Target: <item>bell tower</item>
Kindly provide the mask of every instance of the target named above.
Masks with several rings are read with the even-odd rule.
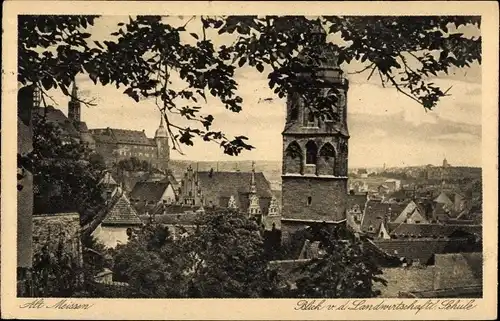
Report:
[[[314,222],[340,223],[346,219],[347,174],[348,154],[347,100],[348,82],[337,62],[336,52],[325,44],[325,33],[320,27],[312,34],[321,43],[310,51],[316,51],[320,59],[316,59],[311,67],[297,74],[302,89],[290,92],[287,97],[286,124],[283,132],[282,195],[282,229],[292,226],[302,226]],[[310,96],[323,97],[321,106],[315,104],[316,99],[306,98]],[[301,56],[305,62],[308,58],[306,52]],[[313,95],[307,94],[313,91]]]
[[[159,169],[165,171],[168,169],[169,157],[170,151],[168,139],[167,131],[163,123],[163,115],[161,115],[160,124],[157,130],[156,129],[154,140],[156,144],[157,152],[156,163]]]
[[[70,101],[68,103],[68,117],[71,122],[81,123],[81,105],[79,100],[78,99],[78,88],[76,85],[76,80],[74,80],[72,90]]]

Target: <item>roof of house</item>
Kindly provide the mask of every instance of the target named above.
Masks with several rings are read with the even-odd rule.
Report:
[[[119,185],[117,183],[112,176],[110,172],[106,172],[104,176],[99,183],[100,184],[107,186]]]
[[[414,260],[419,260],[421,264],[431,264],[435,254],[452,253],[470,251],[468,240],[464,238],[460,239],[452,239],[447,238],[443,239],[397,239],[385,240],[381,239],[372,241],[378,248],[389,255],[406,258]]]
[[[365,232],[371,232],[375,232],[379,230],[380,226],[386,215],[390,215],[391,222],[403,209],[405,205],[399,204],[384,203],[376,200],[369,200],[366,204],[361,224],[361,230]],[[374,230],[370,231],[370,225]]]
[[[417,202],[413,201],[408,202],[406,205],[399,214],[399,215],[390,221],[393,223],[399,223],[397,224],[403,223],[410,217],[418,212],[419,213],[423,215],[424,215],[422,212],[422,208],[418,206]]]
[[[454,199],[453,195],[449,194],[450,193],[441,192],[434,200],[435,202],[440,203],[453,203],[453,199]]]
[[[482,225],[469,225],[459,224],[455,225],[445,224],[427,224],[389,223],[388,225],[391,236],[400,237],[432,238],[446,237],[450,237],[460,232],[479,236],[480,238],[482,235]]]
[[[138,225],[143,224],[138,215],[138,214],[125,195],[122,193],[116,200],[111,208],[106,215],[102,221],[102,225]]]
[[[250,172],[220,172],[200,171],[197,175],[204,195],[208,196],[212,194],[225,197],[236,196],[240,194],[248,194],[250,191],[250,185],[252,173]],[[262,172],[255,172],[255,180],[257,192],[257,196],[260,198],[267,197],[271,198],[272,194],[270,184]]]
[[[156,146],[155,142],[146,136],[144,131],[129,130],[112,128],[107,128],[105,129],[93,129],[89,131],[93,134],[94,139],[99,142],[105,143],[124,144],[139,145]]]
[[[156,203],[160,201],[162,196],[170,184],[169,182],[153,181],[155,182],[137,182],[130,193],[130,199],[152,202]]]

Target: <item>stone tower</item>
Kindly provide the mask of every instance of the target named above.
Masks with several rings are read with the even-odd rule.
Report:
[[[163,114],[161,117],[159,128],[156,130],[154,139],[157,147],[157,157],[156,162],[158,169],[165,171],[168,169],[169,156],[170,152],[169,144],[168,139],[168,134],[166,129],[163,123]]]
[[[314,107],[307,104],[303,93],[291,92],[287,98],[286,124],[283,133],[282,200],[282,228],[307,225],[311,222],[340,222],[346,219],[348,144],[349,135],[347,125],[347,100],[348,82],[340,68],[337,64],[336,53],[326,46],[318,46],[316,50],[321,58],[320,62],[316,61],[311,68],[312,72],[303,72],[297,76],[301,78],[300,85],[304,88],[314,88],[314,92],[332,98],[330,114],[336,117],[314,113]],[[316,31],[313,36],[324,44],[325,33],[322,29]]]
[[[80,123],[81,121],[81,105],[79,101],[78,100],[78,88],[76,85],[76,80],[74,80],[72,90],[70,101],[68,103],[68,116],[69,120],[73,122]]]

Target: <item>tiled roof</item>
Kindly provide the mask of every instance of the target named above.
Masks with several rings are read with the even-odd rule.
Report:
[[[481,237],[482,235],[482,225],[467,225],[459,224],[461,225],[439,224],[410,224],[404,223],[400,224],[396,223],[390,223],[388,224],[391,236],[399,238],[406,237],[425,238],[429,238],[450,237],[461,232],[474,235]]]
[[[379,201],[369,200],[366,204],[361,224],[361,230],[364,232],[376,232],[379,230],[380,226],[386,215],[390,215],[391,220],[398,215],[402,210],[404,205],[399,204],[383,203]],[[373,231],[370,231],[370,225],[373,229]]]
[[[93,129],[89,131],[93,134],[94,139],[98,142],[104,143],[125,144],[156,146],[153,140],[147,137],[144,131],[127,130],[121,129],[109,128],[104,129]]]
[[[418,204],[417,202],[413,201],[411,201],[406,205],[400,213],[395,219],[391,220],[391,222],[400,224],[406,222],[407,219],[415,215],[422,214],[425,211]]]
[[[373,243],[381,250],[389,255],[411,259],[413,260],[418,259],[421,264],[431,264],[435,254],[453,253],[469,251],[473,251],[476,249],[471,249],[467,239],[398,239],[396,240],[392,239],[390,240],[374,240]]]
[[[162,196],[166,190],[170,183],[168,182],[161,182],[157,181],[155,182],[137,182],[134,186],[130,194],[130,199],[135,200],[146,201],[155,203],[155,204],[159,202]]]
[[[138,225],[143,224],[139,217],[137,213],[124,194],[120,194],[122,195],[116,200],[114,204],[104,218],[102,222],[103,225]]]
[[[141,131],[128,130],[120,129],[112,129],[114,135],[117,142],[121,144],[135,144],[148,145],[152,145],[151,141],[146,136],[145,132]]]
[[[216,198],[216,196],[228,197],[232,196],[236,197],[240,194],[247,194],[250,192],[251,172],[202,172],[198,172],[198,179],[203,192],[205,196]],[[255,172],[255,181],[257,189],[257,196],[260,198],[266,197],[271,198],[272,194],[269,181],[267,180],[262,172]]]
[[[111,131],[108,132],[102,131],[97,132],[96,130],[92,129],[88,131],[92,134],[92,135],[95,141],[99,143],[105,143],[112,144],[116,144],[116,142],[113,135]]]

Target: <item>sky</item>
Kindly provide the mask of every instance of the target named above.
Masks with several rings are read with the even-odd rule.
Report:
[[[352,73],[363,68],[359,63],[343,66],[350,83],[348,95],[349,167],[360,167],[399,166],[441,164],[444,157],[453,165],[481,166],[481,67],[475,64],[468,68],[454,70],[448,75],[435,78],[433,82],[445,89],[451,86],[448,97],[443,98],[434,110],[428,111],[393,88],[383,88],[377,76],[367,81],[369,71],[361,74]],[[171,152],[171,159],[210,160],[282,160],[282,133],[285,119],[285,100],[277,97],[268,87],[265,72],[261,74],[247,66],[237,70],[235,78],[239,85],[238,93],[243,99],[243,110],[238,113],[229,112],[214,99],[209,99],[203,111],[214,116],[213,129],[221,130],[229,135],[243,135],[249,137],[249,143],[256,148],[251,151],[245,151],[237,157],[225,155],[217,144],[195,140],[194,146],[182,146],[183,156],[175,151]],[[123,88],[95,85],[83,74],[77,77],[80,96],[84,99],[94,99],[98,106],[92,107],[82,106],[82,118],[89,128],[120,128],[145,131],[148,137],[153,137],[160,121],[160,114],[154,101],[141,101],[137,103],[123,93]],[[116,30],[118,21],[128,21],[128,17],[108,16],[97,19],[90,31],[93,40],[111,39],[110,33]],[[52,104],[66,113],[68,98],[59,92],[52,91]],[[182,39],[188,42],[193,41],[188,32],[201,30],[197,20],[188,23],[186,35]],[[468,36],[479,36],[479,30],[469,28],[461,30]],[[170,22],[184,24],[190,17],[168,18]],[[221,42],[231,41],[230,37],[224,37]]]

